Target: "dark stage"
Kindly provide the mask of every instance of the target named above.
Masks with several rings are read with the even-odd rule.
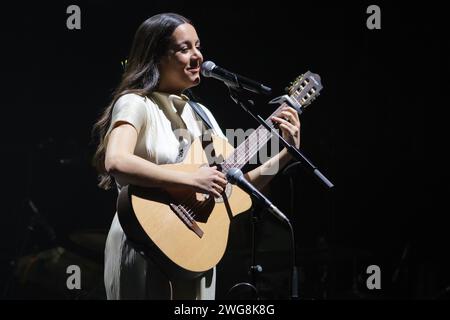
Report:
[[[448,224],[448,163],[445,156],[447,119],[443,115],[448,102],[443,98],[448,92],[443,75],[449,72],[447,50],[449,37],[441,6],[421,3],[378,3],[381,13],[381,29],[369,29],[367,7],[373,3],[294,1],[258,2],[235,1],[207,2],[177,1],[132,1],[112,3],[108,1],[16,2],[2,6],[1,34],[2,44],[2,154],[3,198],[0,249],[0,295],[5,300],[27,299],[106,300],[103,278],[103,254],[105,239],[115,211],[116,191],[103,191],[97,187],[97,177],[91,161],[96,145],[91,136],[92,127],[103,109],[107,106],[122,74],[121,62],[127,58],[135,30],[147,18],[160,12],[176,12],[192,19],[201,40],[203,57],[227,69],[269,85],[274,90],[270,97],[254,96],[257,111],[264,119],[275,110],[267,101],[284,93],[284,88],[298,76],[309,70],[320,75],[323,86],[321,94],[301,115],[301,150],[336,186],[330,191],[300,165],[276,176],[264,193],[290,218],[295,231],[297,264],[299,269],[299,298],[307,300],[446,299],[450,296],[450,254]],[[253,280],[261,300],[290,300],[291,258],[290,232],[286,225],[257,207],[255,262],[263,268]],[[232,219],[227,251],[217,267],[216,300],[255,298],[248,286],[232,287],[237,284],[250,282],[252,231],[251,212]],[[256,128],[258,123],[231,100],[226,87],[219,81],[203,78],[201,84],[193,90],[199,101],[208,106],[223,129]],[[81,29],[68,30],[66,8],[77,4],[81,11]],[[69,265],[78,265],[82,271],[81,288],[70,290],[67,286]],[[368,289],[369,266],[377,266],[381,277],[381,288]]]

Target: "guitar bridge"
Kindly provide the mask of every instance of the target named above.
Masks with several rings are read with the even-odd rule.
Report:
[[[170,202],[170,206],[172,209],[177,215],[185,224],[188,228],[192,230],[201,239],[204,233],[193,218],[187,211],[184,207],[180,205],[176,205]]]

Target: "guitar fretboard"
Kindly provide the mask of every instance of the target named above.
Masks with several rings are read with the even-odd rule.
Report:
[[[266,129],[262,124],[256,130],[252,132],[246,140],[238,146],[230,156],[224,161],[222,165],[222,169],[223,173],[227,173],[229,169],[233,168],[237,168],[242,169],[243,166],[249,162],[252,157],[256,155],[263,146],[270,140],[272,133]],[[282,103],[265,121],[272,130],[275,126],[270,118],[278,114],[282,108],[286,106],[286,103]]]

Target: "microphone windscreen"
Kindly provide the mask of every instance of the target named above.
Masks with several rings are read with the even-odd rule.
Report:
[[[237,168],[230,168],[227,173],[226,175],[227,179],[233,184],[237,182],[236,181],[240,179],[243,174],[241,170]]]
[[[204,61],[201,68],[201,74],[206,77],[208,77],[210,76],[212,71],[216,66],[214,62],[210,61]]]

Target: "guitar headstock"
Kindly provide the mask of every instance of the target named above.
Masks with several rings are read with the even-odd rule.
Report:
[[[320,76],[309,71],[301,75],[297,78],[295,80],[288,89],[289,95],[297,101],[304,108],[310,104],[320,93],[323,87],[321,83]]]

